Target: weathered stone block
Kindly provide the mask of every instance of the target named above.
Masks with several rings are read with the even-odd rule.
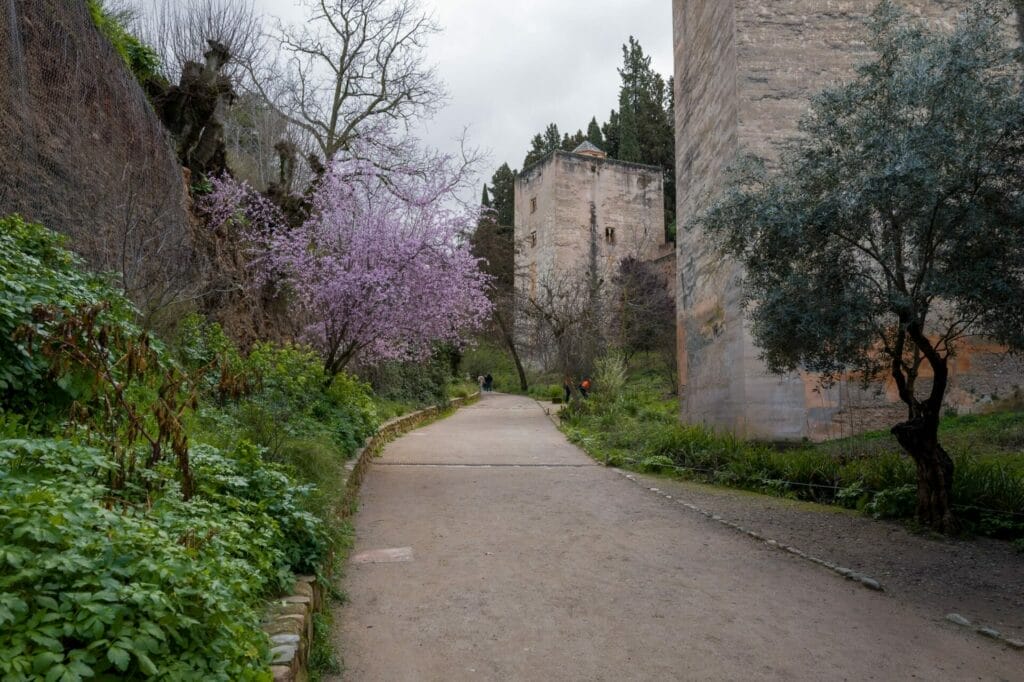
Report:
[[[303,618],[308,611],[308,602],[306,603],[279,602],[274,604],[272,610],[274,614],[285,615],[297,615]]]
[[[273,638],[274,635],[285,634],[301,635],[304,628],[304,619],[300,618],[286,617],[282,616],[264,625],[262,629]]]
[[[295,680],[293,670],[288,666],[272,666],[271,671],[274,682],[294,682]]]

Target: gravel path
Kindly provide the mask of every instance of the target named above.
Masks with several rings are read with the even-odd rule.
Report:
[[[811,680],[1020,680],[1024,655],[944,622],[934,605],[865,589],[816,566],[743,536],[592,462],[560,434],[532,399],[490,394],[477,404],[392,443],[368,474],[356,523],[356,550],[344,584],[351,601],[338,611],[336,639],[346,664],[346,680],[739,680],[762,679]],[[742,509],[742,495],[703,498]],[[686,484],[679,492],[715,494]],[[783,526],[785,512],[771,512]]]
[[[937,618],[955,612],[978,624],[995,628],[1013,638],[1024,639],[1024,556],[1008,543],[985,539],[966,541],[916,534],[897,524],[877,521],[843,509],[725,489],[696,483],[675,481],[636,474],[636,478],[651,487],[658,487],[679,499],[708,510],[768,537],[875,578],[892,598],[923,607]]]

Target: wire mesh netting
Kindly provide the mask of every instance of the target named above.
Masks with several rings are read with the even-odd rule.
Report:
[[[109,42],[95,28],[84,0],[0,0],[0,215],[16,213],[69,236],[69,246],[82,255],[94,269],[115,273],[124,289],[147,314],[156,314],[190,295],[193,280],[187,191],[183,174],[163,128],[139,86]]]

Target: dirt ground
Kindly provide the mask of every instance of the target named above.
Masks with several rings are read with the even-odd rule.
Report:
[[[476,404],[391,444],[366,478],[356,522],[356,550],[343,585],[351,600],[336,613],[336,639],[350,680],[894,680],[1021,680],[1024,655],[943,621],[952,603],[965,615],[1020,624],[1020,591],[1002,592],[1019,584],[1021,560],[1011,555],[993,569],[985,543],[936,553],[959,556],[951,570],[905,549],[932,541],[907,535],[901,529],[840,514],[810,511],[786,502],[680,484],[677,494],[767,535],[781,534],[802,514],[822,521],[794,531],[792,545],[877,577],[889,591],[879,594],[713,522],[596,464],[564,439],[533,400],[493,394]],[[995,571],[999,577],[965,601],[951,596],[967,579]],[[1006,601],[1001,607],[986,607],[986,596]]]
[[[636,475],[640,479],[743,526],[757,530],[760,534],[868,575],[879,581],[892,598],[924,607],[936,616],[957,613],[980,625],[995,628],[1013,638],[1024,639],[1024,556],[1008,543],[986,539],[962,540],[914,533],[899,524],[876,521],[851,511],[687,482],[670,481],[663,478]]]

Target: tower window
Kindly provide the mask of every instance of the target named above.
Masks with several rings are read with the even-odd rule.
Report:
[[[532,231],[530,235],[530,239],[531,247],[536,247],[537,243],[537,236],[536,231]]]
[[[530,211],[531,213],[535,213],[537,209],[537,199],[538,198],[534,197],[530,199]]]
[[[610,244],[615,244],[615,227],[606,227],[605,233],[606,237],[606,242]]]

